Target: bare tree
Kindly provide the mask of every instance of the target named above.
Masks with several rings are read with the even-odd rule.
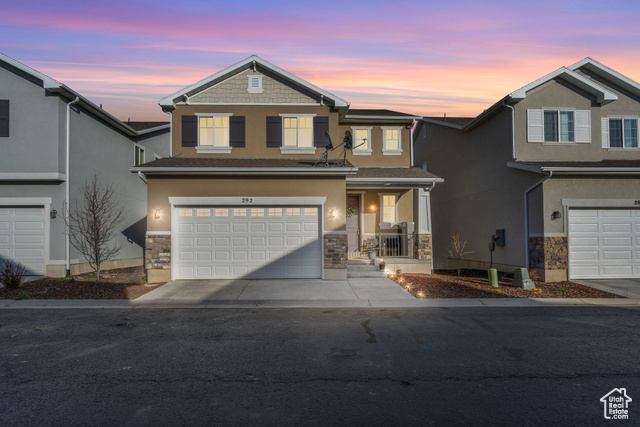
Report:
[[[110,243],[116,235],[120,226],[125,218],[125,205],[121,200],[116,191],[118,187],[110,184],[101,184],[98,176],[95,172],[93,178],[81,187],[82,198],[72,206],[64,205],[64,214],[65,222],[69,229],[71,245],[82,254],[96,274],[97,282],[100,283],[101,264],[118,254],[122,246]]]
[[[461,273],[461,262],[464,255],[470,254],[476,251],[465,251],[466,244],[466,240],[461,238],[457,233],[451,236],[452,240],[451,245],[451,249],[448,251],[451,257],[455,258],[456,260],[457,276],[460,277]]]

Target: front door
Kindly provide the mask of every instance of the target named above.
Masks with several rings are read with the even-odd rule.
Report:
[[[355,252],[360,250],[359,238],[360,234],[359,225],[360,225],[359,214],[360,197],[356,195],[348,195],[346,203],[347,208],[346,217],[346,226],[348,238],[348,252]]]

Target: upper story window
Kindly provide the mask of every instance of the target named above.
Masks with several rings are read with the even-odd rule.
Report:
[[[314,139],[314,115],[288,115],[282,114],[282,141],[281,152],[284,154],[315,154]]]
[[[527,120],[528,142],[563,143],[587,143],[591,141],[591,133],[590,110],[577,110],[566,108],[546,109],[531,109],[527,110]]]
[[[9,107],[10,103],[9,100],[0,100],[0,137],[9,137]]]
[[[371,127],[352,127],[353,149],[352,151],[353,155],[371,155],[372,151],[371,146]]]
[[[548,111],[544,110],[544,142],[575,142],[574,113],[573,111]]]
[[[231,114],[216,114],[210,115],[198,114],[198,144],[195,150],[199,153],[205,152],[224,153],[230,153],[231,149],[229,141],[230,139],[230,118]]]
[[[603,139],[602,144],[603,148],[624,148],[638,149],[638,117],[608,117],[602,119],[602,133]]]
[[[402,127],[382,127],[383,137],[383,154],[388,155],[400,155],[402,152],[401,139],[401,135]]]
[[[262,79],[263,75],[248,75],[248,90],[247,88],[248,93],[263,93]]]
[[[134,166],[138,166],[145,163],[145,150],[144,148],[137,145],[134,145]]]

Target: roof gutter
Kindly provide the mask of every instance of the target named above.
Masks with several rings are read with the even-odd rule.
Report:
[[[536,188],[541,185],[548,179],[552,177],[554,171],[549,171],[548,175],[543,178],[527,189],[524,193],[524,210],[525,232],[525,247],[526,267],[528,271],[530,266],[529,257],[529,201],[528,197],[530,192]]]
[[[324,175],[353,175],[357,173],[357,168],[247,168],[219,167],[214,168],[210,167],[173,167],[169,168],[163,167],[133,167],[128,170],[135,172],[141,172],[145,174],[168,174],[221,175],[235,174],[242,175]]]

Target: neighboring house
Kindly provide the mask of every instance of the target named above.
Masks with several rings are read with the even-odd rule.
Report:
[[[438,178],[418,168],[411,168],[412,149],[411,130],[416,117],[387,110],[352,110],[346,101],[295,76],[256,56],[252,56],[240,62],[161,100],[159,105],[171,115],[172,157],[160,159],[131,169],[146,175],[148,193],[146,267],[150,281],[197,278],[308,278],[345,279],[347,275],[347,258],[375,250],[391,266],[409,271],[431,271],[431,230],[429,222],[429,191]],[[327,163],[320,160],[329,141],[328,134],[336,147],[344,140],[347,130],[353,136],[354,149],[346,154],[346,161],[337,160],[344,147],[329,152]]]
[[[424,118],[415,128],[415,164],[443,178],[445,182],[434,189],[433,200],[434,253],[436,268],[447,268],[450,264],[447,255],[452,233],[457,233],[467,241],[467,267],[486,268],[492,265],[500,270],[511,271],[517,266],[533,268],[547,281],[583,278],[617,278],[640,277],[640,150],[638,144],[638,122],[640,115],[640,85],[589,57],[569,67],[563,67],[508,95],[475,118]],[[498,241],[494,251],[490,251],[491,241]]]
[[[146,186],[141,177],[131,174],[129,168],[142,156],[149,158],[168,155],[169,147],[168,125],[153,126],[139,132],[119,120],[63,84],[0,53],[0,143],[2,155],[0,159],[0,258],[17,260],[26,266],[30,275],[64,276],[70,269],[71,274],[89,270],[86,260],[67,243],[63,210],[65,199],[72,205],[81,198],[80,189],[96,172],[103,183],[117,185],[119,195],[126,204],[126,218],[121,232],[114,243],[124,245],[117,259],[103,264],[104,268],[132,266],[142,264],[146,218]]]

